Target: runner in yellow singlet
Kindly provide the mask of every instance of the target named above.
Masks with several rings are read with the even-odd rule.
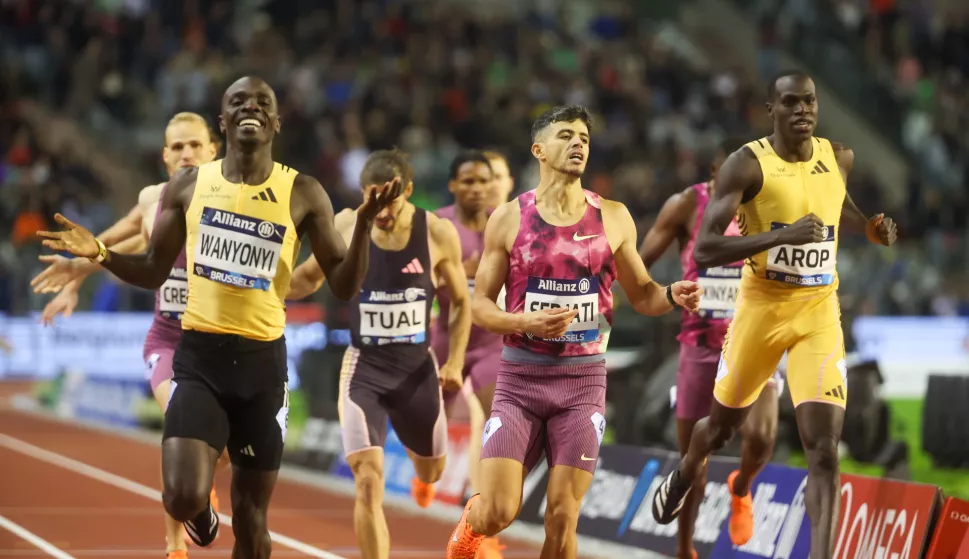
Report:
[[[183,246],[187,255],[188,299],[182,318],[182,336],[173,357],[173,371],[162,444],[163,503],[167,512],[184,525],[193,542],[204,548],[218,535],[219,519],[209,500],[216,460],[225,447],[232,463],[234,557],[268,559],[272,546],[265,519],[280,464],[288,418],[287,365],[284,304],[301,237],[308,237],[315,257],[328,278],[333,295],[345,300],[358,293],[368,267],[369,239],[375,216],[401,193],[400,179],[371,190],[359,210],[349,249],[335,228],[331,202],[318,181],[273,161],[271,149],[280,124],[275,93],[262,79],[245,77],[232,84],[223,96],[219,125],[227,140],[226,158],[175,172],[163,193],[148,250],[145,254],[125,255],[106,250],[103,242],[59,214],[54,217],[63,228],[61,232],[38,232],[47,247],[92,259],[124,281],[153,291],[163,284]]]
[[[849,148],[814,136],[818,107],[814,82],[806,73],[786,72],[769,83],[767,108],[775,126],[772,135],[749,143],[726,160],[718,176],[713,197],[705,213],[694,252],[697,265],[704,268],[745,260],[740,292],[721,355],[710,416],[696,424],[689,449],[680,464],[654,492],[653,514],[658,523],[668,524],[678,516],[693,481],[711,453],[730,441],[775,370],[784,352],[788,352],[788,384],[796,411],[796,419],[809,466],[805,502],[811,522],[811,558],[831,558],[840,493],[838,450],[846,400],[846,369],[837,290],[836,251],[842,224],[865,233],[873,244],[891,245],[897,237],[894,222],[880,214],[868,219],[855,205],[844,187],[855,157]],[[722,234],[736,214],[742,237]],[[730,487],[735,497],[745,497],[750,488]]]

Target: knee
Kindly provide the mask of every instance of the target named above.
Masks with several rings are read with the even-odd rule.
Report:
[[[839,436],[833,435],[825,435],[803,441],[809,470],[817,472],[832,472],[838,469],[839,462]]]
[[[512,499],[486,499],[482,496],[476,506],[481,507],[480,516],[482,520],[483,533],[488,534],[496,534],[509,526],[518,514],[520,502],[516,502]]]
[[[417,477],[423,482],[429,484],[437,483],[441,477],[446,464],[446,458],[438,459],[422,459],[416,460],[414,464]]]
[[[193,519],[201,513],[208,503],[211,487],[202,487],[193,482],[178,482],[181,480],[166,480],[163,492],[163,502],[166,512],[177,521],[184,522]]]
[[[375,509],[382,506],[382,500],[384,483],[382,470],[374,464],[364,463],[353,469],[356,489],[356,500],[357,504],[368,509]]]
[[[714,451],[721,449],[736,435],[737,427],[732,425],[719,424],[711,423],[708,418],[700,421],[707,422],[707,436],[710,448]]]
[[[754,448],[758,450],[765,450],[773,447],[777,432],[777,423],[771,419],[760,419],[762,420],[749,421],[743,426],[742,433],[745,441]]]
[[[545,522],[546,540],[554,542],[564,542],[570,533],[574,532],[577,526],[579,511],[578,503],[575,503],[573,499],[553,500],[549,499],[545,515]]]

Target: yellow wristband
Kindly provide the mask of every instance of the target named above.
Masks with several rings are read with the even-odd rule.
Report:
[[[107,249],[103,243],[100,239],[94,238],[98,246],[98,253],[97,257],[88,259],[94,263],[100,263],[106,258],[107,254]]]

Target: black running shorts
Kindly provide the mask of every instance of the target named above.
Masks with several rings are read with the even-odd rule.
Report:
[[[252,340],[235,335],[217,334],[184,330],[173,358],[173,377],[165,418],[163,440],[174,437],[201,440],[219,452],[227,448],[233,466],[260,471],[274,471],[280,467],[288,420],[287,359],[284,337],[268,342]]]

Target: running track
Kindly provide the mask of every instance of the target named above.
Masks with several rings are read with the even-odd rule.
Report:
[[[61,559],[104,557],[121,559],[165,556],[160,498],[160,448],[134,439],[13,410],[0,405],[0,557],[20,559],[50,557]],[[280,477],[275,490],[269,517],[274,557],[315,557],[321,559],[350,559],[359,557],[352,526],[352,500],[345,496]],[[392,542],[391,557],[395,559],[443,559],[445,545],[454,523],[414,515],[388,507],[386,511]],[[190,548],[190,557],[230,557],[233,538],[225,515],[218,541],[208,549]],[[502,540],[507,546],[503,555],[509,559],[538,556],[538,548],[531,544]],[[222,473],[216,481],[223,515],[229,512],[229,473]]]

